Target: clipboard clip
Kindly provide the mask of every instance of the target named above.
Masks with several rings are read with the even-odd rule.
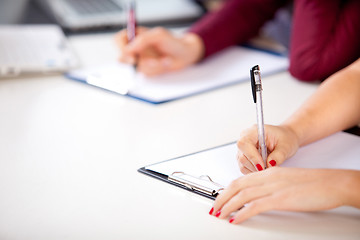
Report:
[[[216,197],[223,189],[224,191],[224,186],[221,185],[215,182],[207,175],[202,175],[198,177],[187,174],[184,172],[173,172],[172,174],[168,176],[168,180],[175,183],[179,184],[193,191],[197,191],[201,192],[210,196]]]

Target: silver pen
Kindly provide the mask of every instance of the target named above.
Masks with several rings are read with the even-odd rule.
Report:
[[[264,167],[267,168],[267,150],[265,138],[264,121],[263,113],[262,94],[262,84],[261,79],[260,68],[257,64],[256,66],[252,67],[250,71],[252,91],[254,103],[256,103],[257,121],[258,134],[259,146],[259,151],[262,157],[264,163]]]

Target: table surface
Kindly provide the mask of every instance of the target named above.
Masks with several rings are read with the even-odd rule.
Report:
[[[255,123],[256,115],[252,99],[249,82],[245,82],[164,104],[154,105],[111,93],[67,79],[59,75],[0,80],[0,239],[47,239],[234,239],[349,239],[360,239],[360,214],[358,210],[345,207],[326,212],[308,213],[269,212],[255,217],[237,226],[207,215],[213,201],[138,173],[137,169],[145,165],[234,141],[238,138],[241,131]],[[316,89],[318,85],[299,82],[285,72],[263,78],[264,117],[268,124],[279,124],[302,104]],[[70,41],[85,67],[115,60],[118,53],[111,34],[72,36]]]

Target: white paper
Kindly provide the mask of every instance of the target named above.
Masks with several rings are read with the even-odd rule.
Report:
[[[231,47],[217,54],[216,54],[202,62],[180,71],[165,74],[150,78],[146,77],[139,73],[135,75],[129,70],[129,66],[121,63],[112,63],[100,66],[78,70],[68,73],[67,76],[71,78],[86,80],[89,76],[95,75],[99,78],[102,78],[109,83],[108,78],[117,79],[120,83],[125,82],[125,85],[129,87],[127,94],[132,97],[139,98],[152,103],[159,103],[173,100],[217,88],[223,86],[249,80],[250,76],[249,69],[255,65],[259,65],[263,76],[288,69],[288,60],[286,57],[278,56],[260,51],[242,47]]]
[[[165,174],[170,175],[174,172],[181,171],[194,176],[209,175],[214,182],[226,186],[233,180],[243,175],[239,169],[236,158],[237,150],[237,145],[235,143],[219,147],[171,160],[147,166],[146,169]],[[303,147],[291,158],[286,161],[280,166],[287,167],[316,168],[328,168],[351,169],[360,170],[360,137],[346,133],[340,132],[326,138]]]

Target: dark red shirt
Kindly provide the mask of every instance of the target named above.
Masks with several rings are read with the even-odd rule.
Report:
[[[298,79],[306,81],[321,80],[326,78],[335,72],[350,64],[360,57],[360,0],[295,0],[294,5],[291,36],[289,53],[290,63],[289,70],[292,75]],[[190,31],[199,35],[203,40],[205,47],[205,57],[209,56],[229,46],[245,42],[257,35],[264,23],[273,18],[277,10],[286,5],[288,1],[284,0],[228,0],[220,10],[208,14],[198,22],[191,27]]]

